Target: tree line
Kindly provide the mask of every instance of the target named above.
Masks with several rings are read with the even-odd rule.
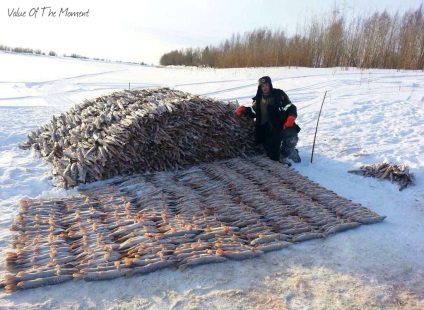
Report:
[[[40,49],[36,49],[19,47],[12,47],[0,44],[0,51],[7,51],[17,53],[35,54],[40,55],[45,55],[45,52],[41,51]],[[56,53],[52,51],[48,54],[53,53],[56,55]]]
[[[217,46],[208,46],[204,48],[190,48],[172,51],[163,55],[160,60],[161,65],[207,66],[216,68],[247,67],[299,66],[320,68],[325,67],[393,68],[398,69],[424,69],[424,13],[422,5],[415,9],[410,10],[402,14],[396,13],[390,14],[386,11],[374,13],[365,17],[358,16],[351,18],[347,18],[336,9],[328,18],[313,18],[292,36],[288,36],[284,30],[272,30],[268,28],[261,28],[246,32],[242,35],[237,33]]]
[[[11,47],[6,45],[0,44],[0,51],[4,51],[16,53],[31,54],[42,55],[46,55],[46,53],[39,49],[36,49],[24,47]],[[63,56],[66,57],[79,58],[88,59],[88,57],[82,56],[75,53],[72,54],[68,56],[64,54]],[[56,57],[59,55],[54,51],[49,51],[48,54],[50,56]]]
[[[20,47],[11,47],[6,45],[0,44],[0,51],[3,51],[16,53],[31,54],[41,55],[45,55],[47,54],[39,49],[36,49]],[[74,53],[73,53],[69,55],[63,54],[63,57],[68,57],[82,59],[92,59],[98,61],[107,62],[111,62],[111,60],[102,58],[91,58],[81,55]],[[147,63],[143,62],[137,63],[139,62],[132,62],[116,60],[116,62],[123,63],[135,64],[139,64],[143,66],[147,65]],[[49,51],[48,54],[49,56],[58,57],[60,56],[54,51]]]

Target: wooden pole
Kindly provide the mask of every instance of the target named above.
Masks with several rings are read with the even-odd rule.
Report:
[[[314,148],[315,144],[316,138],[318,126],[320,117],[324,102],[326,97],[327,91],[326,91],[322,102],[320,110],[317,121],[315,133],[314,137],[312,150],[311,157],[311,164],[313,161]]]

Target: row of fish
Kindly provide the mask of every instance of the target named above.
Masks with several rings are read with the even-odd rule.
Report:
[[[162,171],[189,166],[195,164],[236,157],[242,155],[258,154],[253,145],[252,133],[253,127],[250,119],[234,117],[235,104],[218,101],[167,88],[156,89],[127,90],[85,101],[58,116],[53,116],[52,120],[29,134],[27,140],[18,144],[21,148],[34,150],[36,154],[49,162],[53,165],[52,173],[58,186],[66,188],[83,183],[106,179],[120,174],[139,173],[147,171]]]
[[[8,274],[2,282],[8,292],[81,279],[88,281],[103,280],[146,273],[165,268],[183,269],[199,265],[252,258],[269,251],[282,249],[294,243],[322,237],[366,224],[380,222],[385,218],[366,208],[341,197],[311,181],[288,168],[263,156],[255,156],[248,158],[238,158],[200,165],[184,170],[115,177],[99,185],[87,185],[80,188],[80,196],[46,200],[22,200],[20,211],[11,229],[17,233],[13,241],[14,249],[6,253],[6,267]]]
[[[365,165],[361,166],[360,169],[347,171],[350,173],[361,175],[367,177],[371,177],[390,180],[392,183],[394,182],[398,183],[399,191],[403,190],[405,188],[409,185],[413,185],[415,181],[415,174],[411,173],[409,167],[405,165],[396,165],[389,163],[375,163],[377,164]]]

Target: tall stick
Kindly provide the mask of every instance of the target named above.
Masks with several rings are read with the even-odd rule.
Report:
[[[317,121],[315,133],[314,137],[312,150],[311,157],[311,164],[313,161],[313,157],[315,144],[317,132],[319,121],[320,117],[324,102],[326,97],[327,91],[326,91],[322,102],[320,110]]]

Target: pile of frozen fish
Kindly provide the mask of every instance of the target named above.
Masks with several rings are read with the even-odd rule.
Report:
[[[24,149],[33,149],[38,155],[54,165],[52,172],[58,186],[66,188],[83,183],[106,179],[121,174],[138,173],[148,171],[162,171],[189,166],[195,164],[247,155],[257,154],[253,144],[252,133],[254,127],[251,120],[234,116],[235,105],[166,88],[138,90],[125,90],[83,102],[58,116],[54,116],[51,121],[29,134],[27,140],[18,145]]]

